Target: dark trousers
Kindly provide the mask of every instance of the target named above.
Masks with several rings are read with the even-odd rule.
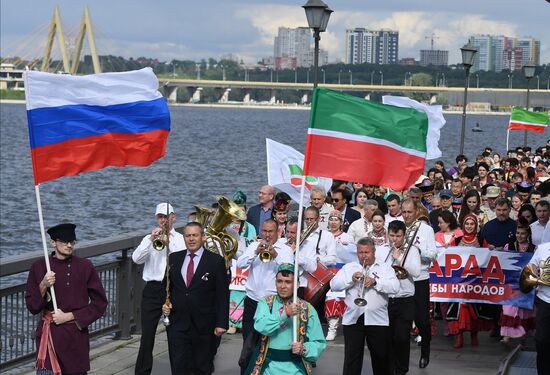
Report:
[[[537,297],[535,300],[536,310],[536,328],[535,339],[537,355],[537,370],[539,375],[550,375],[550,304]]]
[[[419,333],[422,338],[421,345],[421,358],[429,358],[430,353],[431,331],[430,316],[429,311],[430,307],[429,294],[429,279],[418,281],[414,282],[415,286],[414,305],[414,321],[419,330]]]
[[[410,347],[410,330],[412,326],[412,322],[414,317],[414,297],[405,297],[401,298],[389,298],[388,311],[390,326],[390,338],[391,342],[390,355],[390,361],[392,368],[392,372],[398,375],[405,374],[409,371]]]
[[[343,375],[359,375],[362,373],[363,359],[365,340],[369,349],[372,365],[373,375],[389,375],[390,373],[388,346],[389,336],[389,327],[385,326],[364,326],[364,315],[360,316],[356,324],[343,326],[345,349],[345,353]]]
[[[162,314],[162,307],[165,302],[166,295],[165,284],[155,281],[148,281],[143,289],[141,305],[141,319],[142,333],[140,342],[140,346],[135,367],[135,375],[150,375],[153,363],[153,358],[152,354],[154,346],[156,332],[160,317]]]
[[[242,318],[242,325],[243,343],[246,339],[254,330],[254,317],[257,307],[258,302],[246,296],[244,300],[244,308]]]
[[[192,323],[189,329],[185,330],[177,326],[170,325],[167,330],[170,362],[172,375],[187,375],[191,374],[198,375],[207,375],[212,373],[213,354],[212,351],[214,336],[211,331],[200,335]]]

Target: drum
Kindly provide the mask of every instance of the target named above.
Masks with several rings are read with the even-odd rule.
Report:
[[[307,286],[304,292],[304,299],[313,305],[315,305],[323,299],[330,288],[330,280],[336,275],[333,271],[329,269],[320,262],[318,260],[316,272],[310,273],[306,273],[307,282]]]

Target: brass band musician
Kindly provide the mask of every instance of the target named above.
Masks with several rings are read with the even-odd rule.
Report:
[[[406,244],[405,239],[406,227],[404,222],[395,220],[389,223],[388,229],[390,240],[390,246],[381,246],[377,248],[377,255],[379,260],[382,260],[390,266],[399,266],[405,269],[406,273],[406,277],[399,280],[399,290],[395,293],[389,294],[389,299],[388,310],[390,329],[390,338],[392,351],[390,354],[390,363],[392,367],[392,373],[399,374],[406,374],[409,369],[410,347],[410,331],[414,315],[414,295],[415,291],[414,278],[420,276],[421,264],[419,250],[412,244]]]

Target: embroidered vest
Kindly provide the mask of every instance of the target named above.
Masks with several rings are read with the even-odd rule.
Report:
[[[305,342],[306,330],[309,312],[308,309],[308,305],[306,301],[298,299],[298,317],[299,315],[298,324],[298,342]],[[258,375],[262,373],[262,368],[264,364],[269,346],[269,336],[262,336],[260,340],[260,345],[258,357],[257,357],[250,375]],[[302,357],[301,356],[301,361],[303,364],[307,374],[310,375],[312,371],[311,364]],[[273,303],[276,297],[274,294],[264,299],[268,306],[270,311],[272,310]]]

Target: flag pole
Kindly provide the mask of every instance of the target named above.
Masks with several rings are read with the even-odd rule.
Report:
[[[509,127],[507,131],[506,144],[506,153],[509,149],[509,138],[510,130]]]
[[[38,210],[39,221],[40,225],[41,235],[43,247],[45,261],[47,272],[50,272],[51,270],[48,252],[44,224],[42,210],[41,201],[40,196],[39,185],[35,185],[35,192]],[[58,310],[56,297],[53,285],[49,287],[52,299],[54,311],[55,312]]]
[[[299,282],[298,271],[299,269],[298,264],[300,248],[301,235],[302,223],[304,194],[305,188],[305,176],[302,174],[301,180],[302,178],[300,193],[300,200],[299,205],[297,234],[296,241],[296,245],[294,265],[294,280],[293,303],[297,305],[298,299],[297,293],[298,289],[298,280]],[[293,319],[293,342],[297,342],[298,338],[298,316],[294,314]]]
[[[267,171],[268,185],[272,185],[271,181],[270,170],[270,161],[269,154],[270,156],[269,149],[269,140],[270,139],[266,138],[266,155],[267,167]]]

